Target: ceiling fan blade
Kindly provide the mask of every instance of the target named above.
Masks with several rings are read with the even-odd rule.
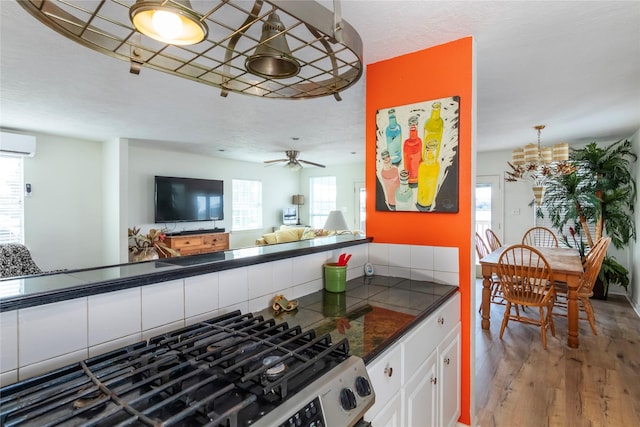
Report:
[[[304,160],[300,159],[297,161],[304,163],[315,166],[323,168],[325,168],[325,165],[320,164]]]
[[[288,159],[277,159],[279,160],[274,160],[264,161],[264,163],[269,163],[286,162],[290,160]]]

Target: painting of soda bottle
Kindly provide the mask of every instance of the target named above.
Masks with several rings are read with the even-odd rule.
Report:
[[[459,124],[459,95],[446,98],[377,110],[376,117],[376,210],[381,211],[449,212],[458,212],[458,146]]]

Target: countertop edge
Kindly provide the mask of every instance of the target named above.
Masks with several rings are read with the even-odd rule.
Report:
[[[0,302],[0,312],[9,311],[49,304],[93,295],[123,290],[135,287],[148,285],[221,271],[264,263],[352,246],[370,243],[372,238],[336,242],[318,246],[311,246],[303,248],[287,249],[281,251],[232,259],[221,260],[190,266],[127,277],[117,278],[96,282],[89,282],[40,293],[3,298]],[[55,274],[70,275],[78,271],[86,271],[92,269],[84,269],[71,271],[63,271]],[[148,262],[149,263],[163,263],[162,259]],[[24,277],[6,279],[24,279]],[[117,267],[117,266],[102,267],[102,268]]]

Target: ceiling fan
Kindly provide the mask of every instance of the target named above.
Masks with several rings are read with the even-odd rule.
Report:
[[[286,150],[285,153],[287,157],[286,159],[280,159],[274,160],[264,161],[265,164],[272,164],[282,162],[286,162],[285,167],[291,168],[298,169],[303,167],[302,163],[323,168],[325,168],[325,165],[320,164],[300,159],[298,159],[299,151],[295,150]]]

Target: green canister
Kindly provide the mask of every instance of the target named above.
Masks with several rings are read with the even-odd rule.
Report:
[[[325,289],[330,292],[344,292],[346,288],[346,274],[347,266],[341,266],[336,263],[325,263],[324,266],[324,275]]]

